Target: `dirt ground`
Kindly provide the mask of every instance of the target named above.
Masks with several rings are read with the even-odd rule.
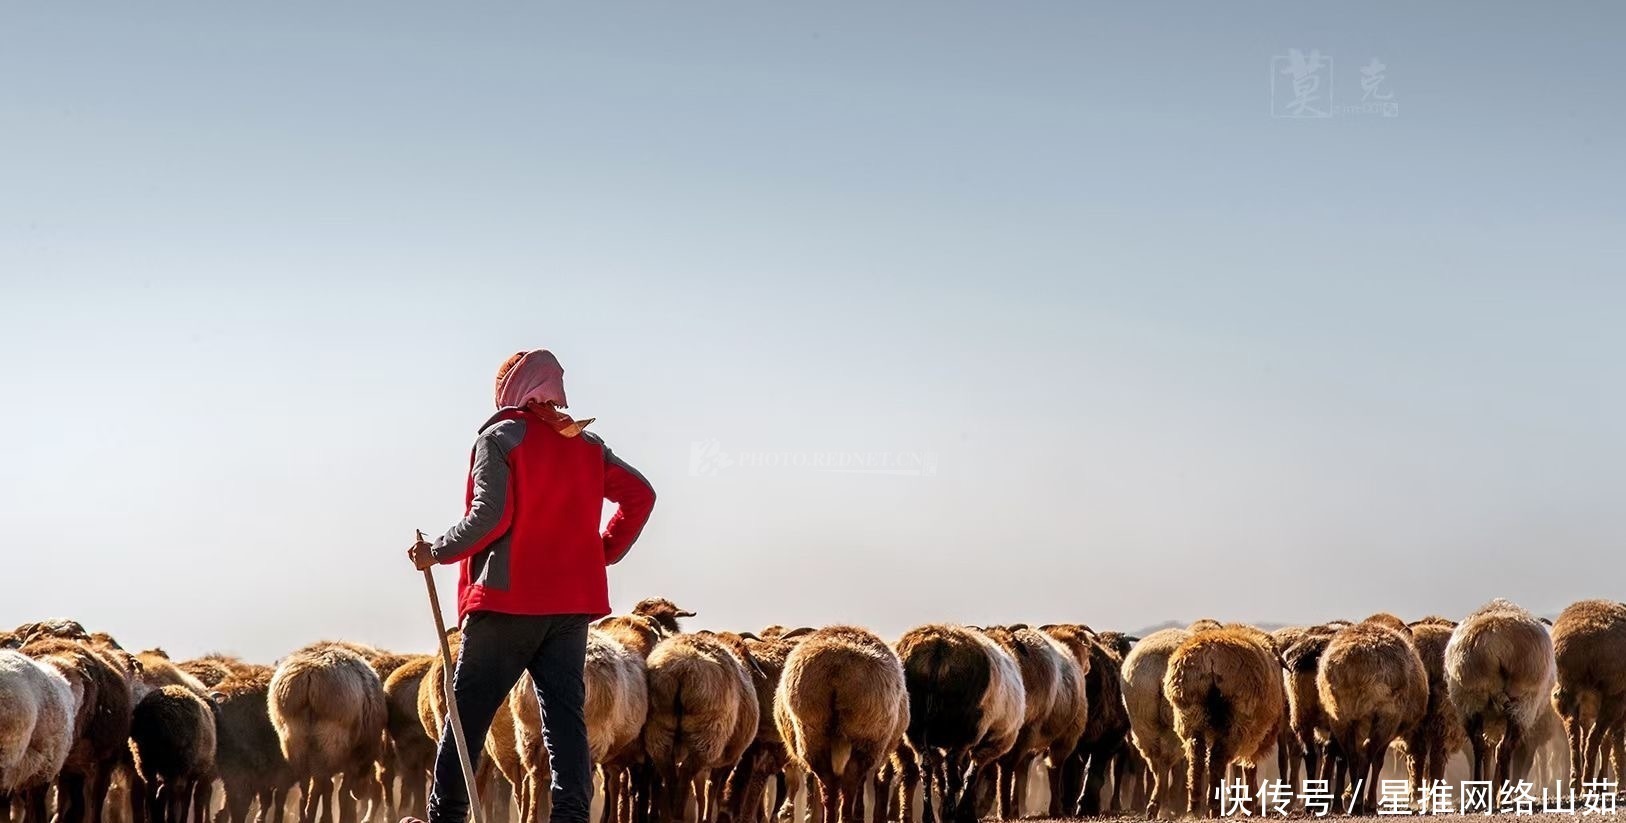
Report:
[[[1573,815],[1565,813],[1561,814],[1518,815],[1508,814],[1487,815],[1482,813],[1441,815],[1439,819],[1461,818],[1465,820],[1531,823],[1557,823],[1562,820],[1571,823],[1583,820],[1626,820],[1626,813],[1611,815],[1583,815],[1578,811]],[[1318,820],[1341,821],[1345,823],[1391,823],[1406,816],[1394,815],[1353,817],[1334,815],[1321,818],[1298,813],[1284,818],[1273,816],[1262,820]],[[1048,818],[1032,821],[1030,823],[1101,823],[1106,820],[1115,823],[1145,823],[1144,816],[1122,816],[1111,818]],[[1255,820],[1260,818],[1233,817],[1225,820]]]

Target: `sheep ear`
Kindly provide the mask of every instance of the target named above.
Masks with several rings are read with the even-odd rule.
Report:
[[[217,691],[211,691],[209,694],[211,701],[218,704],[225,700],[227,696],[223,692]]]
[[[813,633],[815,630],[810,627],[802,627],[790,630],[780,635],[780,639],[792,639]]]
[[[1027,624],[1019,623],[1015,623],[1017,624],[1012,624],[1007,627],[1011,631],[1018,631],[1023,630],[1028,628]]]
[[[1122,638],[1124,642],[1132,644],[1140,642],[1142,638],[1135,636],[1126,635]]]
[[[1545,617],[1538,618],[1540,622],[1550,627],[1553,625],[1553,622],[1549,619]]]
[[[695,612],[687,610],[677,610],[674,614],[675,617],[687,618],[697,616]]]
[[[741,639],[758,641],[762,640],[755,633],[747,631],[738,633],[738,635]]]

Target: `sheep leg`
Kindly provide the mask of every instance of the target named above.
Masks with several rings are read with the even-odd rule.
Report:
[[[1102,812],[1101,804],[1103,789],[1106,782],[1107,771],[1112,759],[1112,751],[1098,749],[1091,752],[1080,807],[1081,815],[1086,816],[1100,816]]]
[[[1374,736],[1370,743],[1371,749],[1368,759],[1370,772],[1366,788],[1366,800],[1365,807],[1369,813],[1375,813],[1378,803],[1382,769],[1384,765],[1387,753],[1390,748],[1390,737],[1384,736]]]
[[[1613,756],[1611,760],[1615,769],[1614,777],[1617,785],[1621,780],[1621,769],[1626,768],[1626,735],[1621,735],[1621,728],[1617,724],[1615,728],[1610,734],[1610,743],[1613,743]]]
[[[604,764],[601,769],[604,797],[599,819],[599,823],[619,823],[619,815],[617,810],[620,800],[621,788],[620,783],[621,767]]]
[[[1194,738],[1185,742],[1185,750],[1187,761],[1187,805],[1189,813],[1198,816],[1206,816],[1207,807],[1204,791],[1208,783],[1209,755],[1209,746],[1199,738]]]
[[[883,766],[881,770],[878,770],[870,781],[873,787],[873,802],[874,806],[870,816],[873,823],[887,823],[891,804],[889,800],[892,777],[887,771],[888,767]]]
[[[1017,820],[1024,817],[1024,809],[1032,763],[1032,753],[1025,753],[1013,761],[1008,790],[1009,794],[1008,803],[1004,811],[1007,819]]]
[[[1151,766],[1150,781],[1147,802],[1144,809],[1145,815],[1148,820],[1154,820],[1158,818],[1166,801],[1166,793],[1169,787],[1169,770],[1161,764]]]
[[[915,800],[918,795],[921,784],[921,765],[912,754],[905,750],[899,753],[899,775],[897,799],[898,809],[892,819],[900,823],[912,823]]]
[[[1208,799],[1208,816],[1219,817],[1221,811],[1220,792],[1229,771],[1233,754],[1229,747],[1221,740],[1216,740],[1209,751],[1208,775],[1209,783],[1205,788]]]
[[[918,775],[922,805],[922,823],[937,823],[938,817],[934,810],[934,799],[933,795],[934,785],[946,800],[949,789],[939,781],[939,762],[941,755],[929,749],[920,755]],[[903,819],[907,823],[912,813],[912,807],[906,802]],[[911,782],[906,774],[905,787]]]
[[[1067,755],[1050,755],[1049,762],[1046,767],[1046,781],[1050,786],[1050,816],[1062,816],[1062,795],[1068,794],[1063,784],[1065,777],[1062,773],[1067,770],[1067,760],[1073,756],[1072,751],[1068,751]]]
[[[1131,757],[1139,757],[1131,747],[1125,746],[1119,748],[1112,758],[1111,763],[1113,771],[1113,789],[1108,810],[1114,816],[1121,814],[1123,810],[1122,797],[1122,788],[1132,763]],[[1136,775],[1140,774],[1137,768]]]
[[[1082,793],[1084,757],[1080,748],[1076,746],[1072,750],[1062,753],[1051,751],[1049,759],[1048,779],[1051,798],[1048,811],[1050,817],[1063,817],[1075,814],[1078,798]]]
[[[1497,748],[1496,757],[1496,774],[1494,790],[1498,791],[1512,779],[1525,777],[1521,769],[1515,769],[1514,761],[1522,736],[1519,726],[1510,719],[1506,726],[1506,731]],[[1522,773],[1514,774],[1515,770]]]

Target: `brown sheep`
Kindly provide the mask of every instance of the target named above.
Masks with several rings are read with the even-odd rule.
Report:
[[[1284,693],[1288,695],[1288,701],[1284,709],[1286,713],[1281,726],[1281,732],[1278,736],[1278,746],[1281,760],[1287,764],[1287,771],[1281,776],[1289,786],[1300,786],[1300,771],[1306,755],[1302,742],[1293,731],[1291,713],[1291,693],[1292,685],[1286,661],[1286,651],[1309,634],[1311,627],[1297,626],[1285,626],[1269,633],[1283,667]]]
[[[204,700],[209,700],[209,688],[194,676],[187,673],[171,661],[167,653],[160,649],[152,649],[134,654],[136,662],[135,667],[140,679],[134,686],[134,698],[138,703],[148,692],[170,685],[183,687]]]
[[[635,769],[646,760],[641,735],[619,750],[608,753],[600,765],[605,787],[605,798],[602,810],[602,823],[616,823],[625,819],[630,821],[632,808],[641,790],[646,795],[643,799],[647,803],[647,787],[634,784]],[[647,658],[664,635],[664,629],[652,618],[641,615],[621,615],[604,618],[594,624],[594,629],[614,639],[639,658],[642,665],[647,666]],[[647,673],[645,683],[646,717],[647,713]]]
[[[905,739],[919,769],[904,768],[904,793],[912,798],[916,776],[924,779],[923,810],[925,823],[935,823],[939,816],[934,808],[934,783],[942,800],[941,818],[964,823],[975,820],[976,781],[1015,746],[1026,716],[1025,695],[1020,669],[1012,655],[982,632],[950,624],[931,624],[912,629],[897,642],[897,653],[903,666],[910,709]]]
[[[1112,704],[1114,696],[1103,692],[1104,680],[1110,678],[1116,683],[1119,674],[1112,672],[1093,672],[1098,655],[1104,659],[1118,654],[1116,641],[1111,638],[1105,640],[1081,624],[1053,624],[1040,627],[1042,631],[1061,646],[1076,666],[1081,689],[1075,710],[1079,724],[1079,738],[1065,752],[1053,747],[1047,758],[1050,765],[1048,776],[1051,798],[1049,817],[1060,817],[1076,813],[1085,788],[1090,749],[1099,744],[1104,730],[1118,711]],[[1103,702],[1101,709],[1109,723],[1100,723],[1093,710],[1092,698]]]
[[[1324,624],[1307,629],[1299,639],[1283,650],[1288,708],[1288,727],[1304,760],[1306,775],[1310,778],[1330,779],[1333,760],[1339,756],[1336,742],[1332,738],[1318,689],[1317,680],[1321,659],[1337,628]]]
[[[74,743],[62,767],[58,781],[59,819],[68,823],[88,820],[92,823],[99,823],[114,771],[126,755],[133,710],[131,683],[101,654],[90,646],[87,634],[82,641],[41,634],[21,646],[22,653],[55,668],[66,678],[79,700]]]
[[[1626,605],[1614,601],[1582,600],[1564,609],[1552,626],[1552,639],[1556,662],[1556,684],[1552,701],[1563,720],[1568,740],[1571,764],[1570,790],[1580,793],[1585,782],[1600,778],[1599,757],[1605,737],[1613,732],[1618,740],[1626,725]]]
[[[910,704],[901,660],[891,647],[866,629],[835,625],[809,634],[788,656],[774,699],[774,718],[791,760],[818,778],[824,823],[858,823],[857,810],[864,788],[887,757],[898,748],[909,722]]]
[[[1035,756],[1051,747],[1052,740],[1048,735],[1058,703],[1065,703],[1064,709],[1076,708],[1082,699],[1063,695],[1062,667],[1072,657],[1047,635],[1024,626],[990,626],[983,631],[1017,660],[1023,678],[1025,715],[1023,727],[1015,745],[998,762],[998,817],[1003,820],[1022,817],[1021,802],[1026,794],[1028,773]]]
[[[229,823],[246,823],[253,802],[259,800],[259,819],[271,818],[271,823],[281,823],[286,798],[296,780],[281,747],[281,741],[270,718],[268,697],[274,671],[271,667],[236,665],[230,676],[214,686],[213,696],[219,708],[218,721],[216,768],[225,790],[225,809]]]
[[[593,624],[593,628],[607,634],[646,660],[656,645],[667,635],[663,627],[652,618],[641,615],[619,615],[604,618]]]
[[[660,626],[663,636],[672,636],[683,632],[677,618],[695,617],[695,612],[682,609],[666,598],[646,598],[635,605],[631,613],[634,615],[652,618]]]
[[[1084,733],[1077,748],[1063,772],[1063,785],[1068,797],[1073,797],[1074,788],[1082,783],[1082,793],[1077,796],[1076,814],[1094,816],[1102,813],[1102,794],[1109,766],[1113,768],[1114,785],[1109,808],[1115,814],[1121,809],[1121,789],[1126,768],[1138,755],[1130,744],[1131,725],[1124,699],[1122,684],[1122,663],[1136,639],[1118,632],[1094,632],[1083,626],[1075,625],[1068,627],[1053,627],[1053,632],[1072,632],[1089,642],[1090,665],[1085,677],[1088,715]],[[1075,813],[1074,809],[1063,809],[1067,813]]]
[[[1466,746],[1466,736],[1461,717],[1449,696],[1444,673],[1445,650],[1455,626],[1454,622],[1437,618],[1425,618],[1410,624],[1413,644],[1418,651],[1427,675],[1429,688],[1428,706],[1418,733],[1407,745],[1409,754],[1415,754],[1423,759],[1422,776],[1429,786],[1444,782],[1448,760]],[[1432,792],[1424,794],[1425,801],[1432,802]]]
[[[356,819],[356,803],[371,802],[380,795],[375,769],[388,716],[383,687],[371,665],[357,653],[338,644],[318,643],[298,650],[280,662],[269,684],[269,713],[294,777],[305,789],[301,823],[312,823],[320,810],[324,823],[333,822],[334,778],[342,776],[343,791],[350,799],[340,803],[338,820],[349,823]]]
[[[767,779],[782,772],[788,762],[788,755],[773,716],[774,697],[789,654],[798,645],[798,639],[786,639],[778,635],[764,639],[748,634],[738,636],[752,665],[751,674],[758,701],[758,725],[755,739],[747,749],[731,778],[722,815],[719,819],[723,823],[762,823],[763,814],[762,801]],[[721,637],[726,643],[730,637],[725,633]]]
[[[1089,717],[1086,679],[1091,663],[1089,646],[1085,644],[1069,645],[1049,631],[1025,630],[1041,639],[1053,648],[1058,674],[1058,695],[1041,731],[1050,744],[1041,753],[1045,762],[1050,801],[1047,811],[1053,817],[1066,813],[1063,806],[1071,806],[1078,796],[1069,794],[1063,784],[1063,773],[1069,758],[1073,757],[1083,737]],[[1026,781],[1021,780],[1015,797],[1018,803],[1025,797]],[[1025,777],[1029,770],[1026,763],[1018,767],[1020,777]]]
[[[1230,625],[1196,630],[1171,654],[1164,687],[1174,712],[1175,728],[1183,743],[1188,769],[1187,785],[1188,809],[1213,813],[1213,800],[1231,762],[1242,762],[1247,785],[1257,785],[1257,756],[1271,746],[1283,716],[1284,697],[1279,663],[1258,631]]]
[[[179,670],[197,679],[203,686],[212,688],[232,677],[234,670],[221,660],[200,658],[175,664]]]
[[[1147,818],[1157,818],[1162,811],[1175,810],[1175,787],[1184,780],[1184,749],[1180,737],[1175,733],[1173,710],[1163,691],[1169,660],[1177,648],[1188,639],[1190,633],[1181,628],[1169,628],[1158,631],[1142,639],[1124,660],[1122,674],[1124,699],[1130,719],[1134,744],[1149,766],[1151,781],[1150,796],[1146,812]]]
[[[702,820],[715,821],[722,805],[730,774],[735,771],[762,732],[764,697],[761,690],[770,688],[766,697],[769,713],[766,719],[770,725],[774,722],[771,715],[772,687],[766,673],[761,668],[743,637],[735,633],[703,631],[699,634],[714,637],[739,661],[750,679],[754,700],[752,707],[757,713],[757,723],[748,734],[744,723],[736,725],[736,736],[729,742],[727,759],[733,761],[733,765],[714,770],[703,778],[705,788]]]
[[[660,641],[647,660],[649,714],[641,737],[656,780],[652,805],[663,820],[681,823],[696,780],[707,778],[714,770],[733,767],[755,734],[758,718],[756,698],[749,674],[739,658],[714,637],[680,633]]]
[[[178,823],[188,820],[188,807],[197,784],[213,780],[217,745],[215,711],[211,703],[183,686],[167,685],[149,692],[135,707],[131,726],[130,745],[137,774],[146,787],[142,801],[148,805],[150,820]]]
[[[1557,672],[1552,641],[1545,626],[1529,612],[1505,600],[1493,601],[1464,619],[1454,631],[1447,646],[1445,672],[1449,695],[1463,718],[1471,748],[1474,780],[1492,780],[1497,786],[1526,776],[1514,773],[1513,760],[1521,740],[1540,719],[1543,707],[1550,699]]]
[[[1389,615],[1380,615],[1342,629],[1333,636],[1321,658],[1316,684],[1331,733],[1348,760],[1354,793],[1351,814],[1376,813],[1379,774],[1389,747],[1397,739],[1409,738],[1421,724],[1428,706],[1428,675],[1403,623]],[[1414,749],[1409,757],[1412,792],[1420,786],[1421,759]]]
[[[426,789],[433,767],[437,739],[426,733],[418,714],[419,697],[424,678],[437,658],[430,655],[421,655],[412,659],[394,670],[384,682],[387,707],[387,727],[394,760],[394,772],[400,776],[401,786],[396,813],[422,817],[426,812]]]

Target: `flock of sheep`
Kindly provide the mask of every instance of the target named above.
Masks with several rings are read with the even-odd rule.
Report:
[[[1256,787],[1261,764],[1271,760],[1283,779],[1324,778],[1359,813],[1376,805],[1379,770],[1391,752],[1405,757],[1413,808],[1423,809],[1453,754],[1468,753],[1474,780],[1516,781],[1528,776],[1543,745],[1567,740],[1572,789],[1626,764],[1626,604],[1592,600],[1572,604],[1550,626],[1507,601],[1494,601],[1459,622],[1433,617],[1406,623],[1390,615],[1272,631],[1208,620],[1135,638],[1078,625],[920,626],[891,644],[856,626],[685,633],[677,620],[693,615],[658,597],[596,624],[589,638],[586,711],[591,753],[602,777],[602,823],[762,823],[769,812],[790,820],[797,787],[807,785],[811,819],[845,823],[887,820],[962,823],[985,817],[1092,815],[1121,809],[1127,783],[1148,815],[1215,814],[1219,786],[1233,768]],[[435,737],[445,722],[444,674],[439,657],[391,654],[350,642],[323,642],[297,650],[271,668],[217,655],[178,663],[157,650],[135,654],[71,621],[48,621],[0,634],[0,800],[9,817],[35,823],[101,820],[204,823],[223,788],[222,821],[283,820],[297,787],[301,823],[391,819],[399,813],[422,814]],[[546,821],[550,775],[535,692],[527,679],[513,691],[486,739],[480,780],[486,820]]]

